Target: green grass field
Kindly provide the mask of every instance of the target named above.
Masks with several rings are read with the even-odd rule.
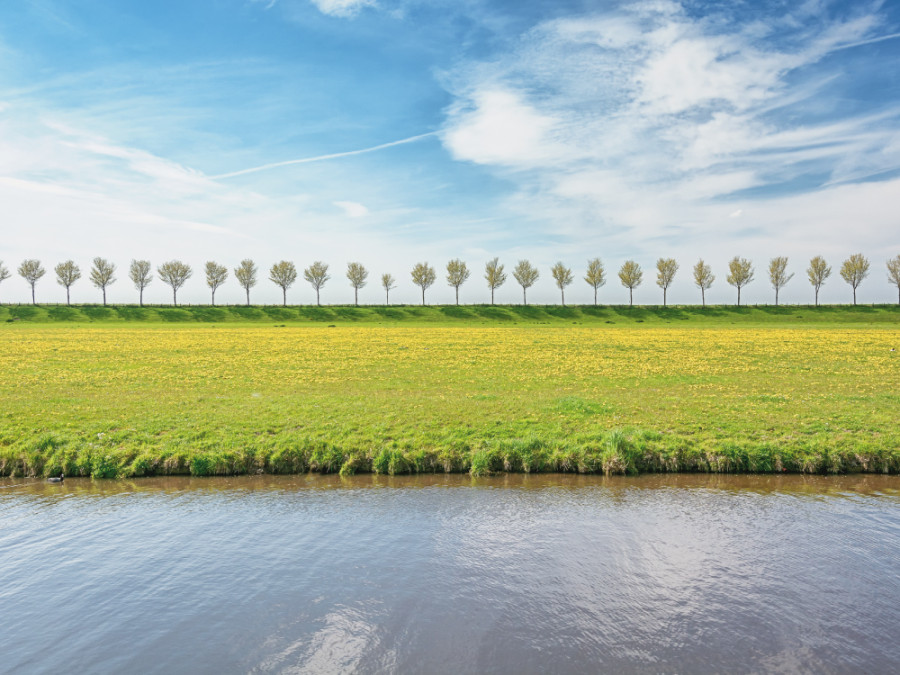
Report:
[[[0,311],[0,474],[119,476],[324,471],[402,473],[420,471],[571,471],[624,473],[640,471],[804,471],[809,472],[900,471],[900,350],[900,310],[894,306],[822,307],[532,307],[510,306],[416,307],[195,307],[1,306]]]
[[[0,322],[59,323],[78,322],[115,323],[336,323],[491,324],[502,325],[520,323],[642,323],[692,322],[705,325],[742,324],[889,324],[900,328],[900,306],[892,305],[825,306],[815,307],[805,305],[773,306],[671,306],[667,308],[651,306],[466,305],[432,306],[407,305],[383,306],[248,306],[240,305],[218,306],[198,306],[72,305],[0,305]]]

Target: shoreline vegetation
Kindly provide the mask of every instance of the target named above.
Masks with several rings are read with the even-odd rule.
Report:
[[[622,475],[649,473],[797,473],[809,474],[900,473],[900,449],[894,442],[891,447],[875,443],[867,447],[849,448],[818,440],[793,445],[726,442],[713,448],[699,447],[686,437],[668,436],[644,430],[624,429],[588,440],[552,443],[538,438],[489,440],[473,446],[434,448],[392,447],[360,449],[307,440],[276,447],[213,450],[161,448],[109,447],[99,443],[75,448],[50,433],[34,440],[29,449],[0,447],[0,477],[47,477],[62,474],[71,477],[118,478],[188,475],[197,477],[266,474],[299,474],[311,472],[346,475],[369,473],[391,475],[434,473],[463,473],[480,476],[502,473],[568,473]]]
[[[161,475],[221,475],[314,472],[352,474],[551,472],[630,474],[651,472],[790,473],[900,473],[900,391],[900,310],[896,305],[741,307],[488,306],[183,307],[0,305],[0,476],[85,476],[115,478]]]

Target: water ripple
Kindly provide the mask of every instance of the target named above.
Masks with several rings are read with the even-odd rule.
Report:
[[[265,476],[222,479],[156,479],[123,483],[69,479],[61,486],[35,481],[0,480],[0,568],[4,671],[17,672],[439,672],[468,673],[511,672],[889,672],[900,659],[896,634],[900,612],[900,479],[880,476],[810,477],[647,476],[634,479],[573,476],[528,476],[473,479],[464,476],[374,477]]]

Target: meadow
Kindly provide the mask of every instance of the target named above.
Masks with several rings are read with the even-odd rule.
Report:
[[[895,307],[574,307],[106,307],[0,306],[0,475],[82,475],[116,477],[170,474],[208,475],[271,472],[427,472],[564,471],[626,473],[646,471],[788,472],[900,472],[900,351],[900,311]]]

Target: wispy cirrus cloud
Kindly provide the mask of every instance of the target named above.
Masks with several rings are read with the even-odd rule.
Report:
[[[762,213],[769,204],[822,190],[900,169],[900,101],[887,101],[876,110],[840,109],[841,68],[821,64],[832,52],[888,39],[876,10],[866,11],[842,19],[820,20],[809,14],[771,18],[768,23],[733,23],[716,16],[692,18],[677,2],[635,3],[606,14],[545,22],[530,31],[517,50],[489,61],[470,63],[446,75],[445,82],[455,97],[441,139],[454,158],[483,165],[518,184],[518,192],[508,203],[525,214],[554,220],[561,235],[587,242],[621,234],[639,246],[667,239],[691,246],[691,239],[707,237],[722,212]],[[760,242],[777,233],[783,241],[791,231],[790,221],[781,217],[754,225]],[[897,193],[883,187],[867,191],[880,194],[884,214],[897,206]],[[806,214],[790,213],[797,226]]]
[[[351,18],[355,16],[362,10],[367,7],[376,7],[378,3],[374,0],[302,0],[305,2],[309,2],[324,14],[342,18]],[[251,2],[261,4],[266,10],[272,9],[280,0],[251,0]]]
[[[34,117],[13,105],[0,115],[0,201],[3,205],[3,258],[8,261],[37,256],[46,262],[71,258],[82,262],[102,253],[124,266],[130,257],[147,257],[155,263],[178,256],[198,268],[206,259],[233,260],[239,254],[264,261],[293,250],[298,255],[341,259],[344,255],[390,257],[390,245],[377,232],[355,229],[352,223],[371,213],[361,202],[323,199],[303,192],[274,196],[243,186],[222,183],[189,166],[116,141],[50,113]],[[110,298],[126,301],[133,297],[129,284],[122,282],[113,287]],[[186,290],[185,301],[203,301],[202,284]],[[46,300],[56,300],[57,287],[44,283],[41,296]],[[390,212],[373,220],[376,229],[397,216]],[[76,289],[77,297],[92,297],[88,288]],[[272,295],[272,289],[260,288],[260,301]]]
[[[341,209],[349,218],[361,218],[369,215],[370,211],[366,206],[357,202],[347,201],[335,201],[334,205]]]
[[[373,7],[377,5],[376,0],[311,0],[316,7],[323,13],[329,15],[343,18],[347,18],[355,16],[363,9],[367,7]]]

